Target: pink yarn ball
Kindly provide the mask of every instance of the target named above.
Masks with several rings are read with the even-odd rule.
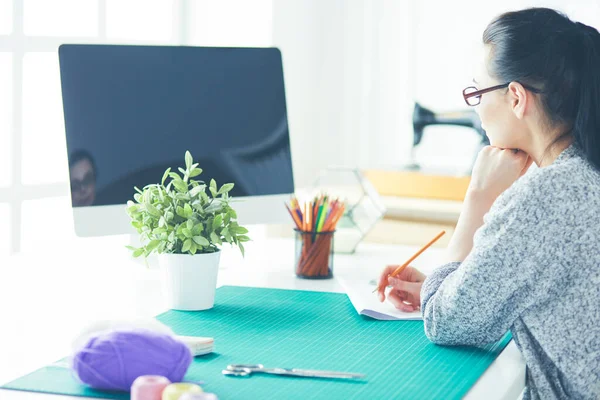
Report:
[[[162,400],[162,393],[167,386],[171,384],[170,380],[163,376],[145,375],[137,378],[133,383],[131,387],[131,400]]]

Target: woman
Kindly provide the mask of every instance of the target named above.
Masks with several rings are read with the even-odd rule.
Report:
[[[473,87],[465,89],[464,96],[469,105],[476,105],[491,145],[482,150],[475,164],[461,215],[447,252],[448,262],[427,278],[413,267],[394,279],[388,277],[395,267],[387,267],[381,274],[379,298],[384,302],[386,285],[393,286],[386,298],[398,308],[405,311],[422,310],[426,335],[435,343],[447,345],[481,345],[499,340],[510,329],[527,365],[527,377],[524,398],[600,398],[600,33],[594,28],[573,22],[553,9],[535,8],[501,15],[488,26],[483,35],[485,54]],[[533,162],[539,167],[524,175]]]

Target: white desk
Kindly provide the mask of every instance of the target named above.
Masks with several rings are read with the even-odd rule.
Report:
[[[69,354],[71,341],[83,327],[96,320],[135,317],[151,317],[165,310],[161,294],[158,270],[147,268],[130,258],[129,253],[120,246],[108,248],[99,249],[86,245],[69,257],[52,254],[35,256],[21,255],[0,261],[0,312],[3,320],[0,329],[0,383],[5,383],[59,359]],[[295,278],[293,270],[293,242],[288,239],[258,239],[254,236],[256,241],[247,246],[246,258],[242,259],[237,250],[227,249],[222,254],[218,285],[233,285],[338,292],[343,292],[336,280],[304,280]],[[525,379],[525,364],[512,341],[467,395],[471,399],[516,399],[523,390]],[[334,263],[334,275],[370,279],[377,276],[383,266],[404,260],[414,252],[414,248],[388,245],[362,244],[354,255],[336,255]],[[47,395],[0,390],[0,399],[70,400],[74,397]],[[425,272],[438,265],[440,249],[429,249],[413,264]]]

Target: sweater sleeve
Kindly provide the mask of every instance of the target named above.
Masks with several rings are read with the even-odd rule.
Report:
[[[523,311],[533,304],[548,297],[547,291],[535,283],[542,274],[552,274],[542,265],[547,255],[537,253],[540,243],[545,235],[553,234],[548,228],[557,211],[549,200],[544,200],[544,189],[536,186],[536,182],[528,181],[533,186],[522,192],[507,191],[484,217],[484,225],[475,233],[473,249],[462,263],[451,263],[439,268],[425,280],[421,292],[421,304],[426,335],[434,343],[449,345],[482,345],[499,340],[508,330]]]

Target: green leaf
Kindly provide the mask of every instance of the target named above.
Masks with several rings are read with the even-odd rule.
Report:
[[[169,175],[174,181],[181,181],[182,179],[180,175],[175,172],[170,172]]]
[[[193,163],[193,158],[190,152],[188,151],[186,151],[185,155],[185,159],[186,169],[190,169]]]
[[[186,170],[180,167],[178,169],[180,173],[184,175],[186,174]]]
[[[184,253],[190,250],[192,244],[192,240],[188,238],[184,242],[181,250],[182,250],[183,254]]]
[[[139,210],[139,206],[137,205],[133,205],[129,207],[128,206],[127,211],[130,215],[133,214],[137,213]]]
[[[251,240],[248,236],[244,235],[239,235],[241,236],[237,236],[237,240],[240,242],[247,242]]]
[[[134,196],[134,198],[136,202],[141,203],[142,201],[142,195],[138,193],[135,193]]]
[[[220,201],[218,199],[214,199],[211,204],[205,208],[207,209],[203,210],[207,213],[211,213],[219,211],[222,209],[222,205]]]
[[[232,233],[239,234],[244,234],[248,233],[248,230],[246,228],[239,226],[232,226],[230,230]]]
[[[204,204],[208,203],[209,201],[208,195],[204,192],[201,192],[200,195],[200,197]]]
[[[203,172],[203,170],[199,168],[195,168],[191,170],[190,175],[191,178],[198,176]]]
[[[158,225],[159,227],[163,227],[167,225],[167,222],[164,216],[161,216],[159,220]]]
[[[197,244],[193,242],[192,241],[190,249],[190,253],[193,255],[199,250],[199,246],[195,245]]]
[[[194,226],[194,221],[192,220],[188,220],[186,223],[187,229],[192,230]],[[187,204],[186,205],[187,207]]]
[[[228,213],[232,219],[237,219],[237,214],[235,210],[233,209],[229,209]]]
[[[186,193],[177,193],[175,194],[174,195],[175,199],[182,201],[189,201],[189,195]]]
[[[136,258],[140,256],[144,253],[144,249],[142,248],[138,248],[140,249],[136,249],[133,253],[133,257],[135,257]]]
[[[165,233],[168,231],[164,228],[157,228],[153,230],[152,233],[156,235],[159,234]]]
[[[145,204],[145,206],[149,214],[155,217],[160,217],[161,215],[160,211],[150,203],[149,202]]]
[[[209,188],[211,193],[213,197],[216,197],[218,193],[216,181],[213,179],[212,178],[210,182],[210,186]]]
[[[202,223],[199,223],[193,226],[195,227],[192,228],[192,232],[194,236],[196,236],[200,234],[204,229],[204,227]]]
[[[220,214],[216,216],[213,221],[213,230],[215,230],[219,227],[220,227],[223,221],[222,215]]]
[[[161,182],[161,185],[165,185],[164,184],[167,178],[168,177],[171,170],[170,166],[165,172],[163,175]]]
[[[242,243],[238,243],[238,246],[243,257],[245,257],[245,249]]]
[[[175,180],[174,179],[173,184],[178,191],[182,193],[187,192],[188,188],[188,184],[183,181],[184,180]]]
[[[185,216],[186,218],[190,218],[193,214],[193,211],[189,203],[186,203],[184,207]]]
[[[183,235],[185,235],[185,237],[190,238],[193,236],[193,235],[191,230],[187,228],[183,228],[182,231]]]
[[[201,236],[194,236],[193,239],[198,245],[205,246],[209,246],[210,244],[208,240],[205,237]]]
[[[151,240],[146,247],[146,252],[149,253],[153,251],[158,247],[161,242],[160,240]]]
[[[218,235],[214,232],[211,232],[210,237],[213,242],[214,243],[218,243],[216,244],[222,245],[222,241]]]
[[[195,197],[200,193],[205,191],[206,187],[206,185],[200,185],[196,186],[189,191],[189,194],[192,198]]]
[[[132,221],[131,224],[134,228],[138,229],[138,230],[142,228],[143,224],[142,222],[138,221]]]
[[[176,209],[176,211],[177,215],[183,218],[187,218],[186,214],[184,210],[181,206],[178,206]]]
[[[228,229],[229,228],[224,228],[221,233],[225,238],[227,242],[231,243],[232,242],[232,238],[230,233]]]
[[[219,189],[218,194],[223,194],[228,192],[232,190],[234,186],[234,184],[232,183],[229,183],[225,184]]]

